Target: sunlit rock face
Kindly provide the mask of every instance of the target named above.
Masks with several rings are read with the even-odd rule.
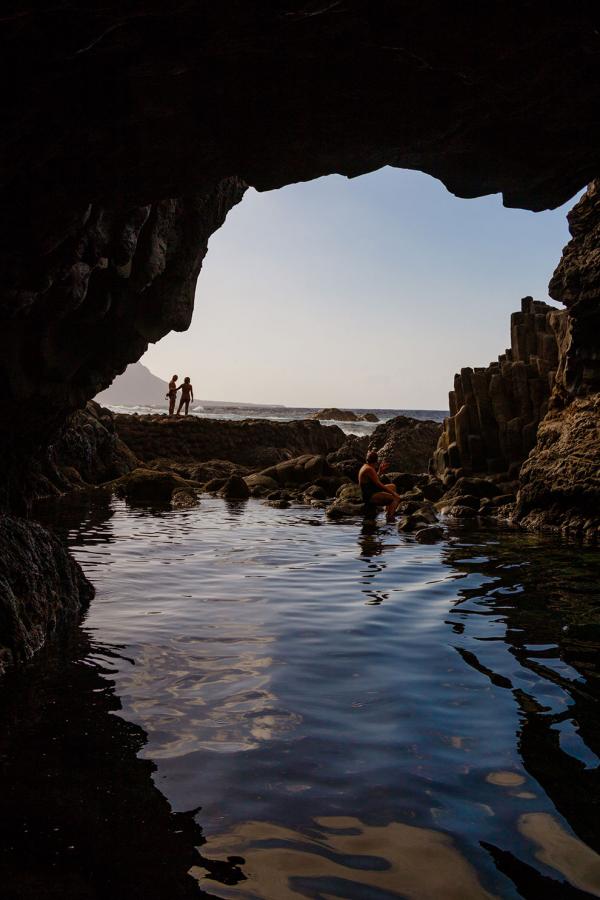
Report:
[[[568,309],[557,329],[559,364],[548,414],[540,426],[536,445],[522,468],[516,514],[519,521],[531,528],[559,529],[565,533],[597,539],[600,535],[600,184],[595,180],[569,214],[569,226],[572,237],[550,282],[549,291],[552,297],[564,303]]]
[[[546,415],[559,364],[557,333],[561,331],[566,313],[530,297],[522,299],[521,310],[511,315],[510,347],[487,367],[464,368],[454,376],[454,388],[449,395],[450,417],[446,420],[433,460],[435,472],[446,479],[477,473],[516,475],[521,464],[535,444],[539,423]]]

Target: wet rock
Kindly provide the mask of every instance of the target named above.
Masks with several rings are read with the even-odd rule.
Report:
[[[348,410],[342,410],[338,408],[325,408],[313,413],[310,417],[311,419],[323,421],[331,421],[354,422],[360,421],[361,417],[352,411]]]
[[[326,476],[332,476],[334,473],[325,456],[319,455],[306,454],[299,457],[287,460],[267,469],[263,470],[260,474],[264,477],[270,478],[280,485],[294,484],[299,485],[312,484],[316,479]]]
[[[398,531],[409,533],[428,527],[430,523],[416,512],[415,514],[403,515],[398,521],[398,526],[397,524]]]
[[[350,501],[358,503],[362,503],[362,495],[360,486],[355,483],[349,483],[341,486],[338,490],[336,494],[337,499],[344,501]]]
[[[437,516],[435,511],[433,507],[427,506],[419,506],[415,512],[413,513],[417,519],[419,518],[428,523],[433,524],[437,522]]]
[[[113,488],[116,494],[132,505],[162,505],[170,503],[175,490],[183,490],[187,491],[195,486],[172,473],[142,468],[138,468],[113,483]]]
[[[434,502],[440,500],[444,494],[446,489],[442,482],[436,479],[428,482],[420,487],[423,495],[426,499]]]
[[[417,500],[410,500],[406,501],[403,501],[398,505],[397,510],[398,514],[403,515],[410,515],[416,513],[420,509],[422,505],[421,501]]]
[[[249,489],[252,496],[259,497],[268,495],[272,491],[278,489],[278,482],[273,478],[260,474],[253,474],[245,477],[245,481]]]
[[[205,483],[217,478],[228,478],[232,475],[237,475],[246,476],[248,473],[248,468],[226,460],[213,459],[197,464],[192,464],[186,467],[188,472],[188,477],[200,483]],[[177,474],[183,474],[180,470]]]
[[[493,497],[500,493],[497,484],[489,479],[472,477],[460,477],[451,488],[444,496],[445,500],[465,495],[471,495],[479,498],[486,497]]]
[[[313,485],[307,489],[304,494],[304,498],[308,500],[314,499],[319,500],[325,500],[328,495],[324,488],[319,485]]]
[[[476,496],[468,494],[460,494],[452,497],[447,496],[441,501],[446,507],[467,506],[477,510],[480,505],[480,498]]]
[[[73,626],[78,623],[94,594],[94,589],[84,576],[80,567],[70,556],[61,541],[37,523],[7,516],[0,516],[0,675],[13,665],[23,663],[42,647],[49,637],[61,629]]]
[[[339,519],[349,517],[354,517],[364,515],[366,510],[366,505],[362,502],[354,502],[348,499],[336,499],[332,504],[328,506],[326,513],[327,517],[333,519]]]
[[[475,518],[479,511],[469,506],[453,505],[449,507],[446,507],[442,510],[443,514],[453,518],[462,519]]]
[[[401,494],[405,492],[410,491],[418,486],[422,482],[422,477],[420,474],[405,472],[386,472],[382,479],[384,481],[394,484],[398,492]]]
[[[199,501],[198,494],[192,488],[185,489],[176,489],[173,493],[171,499],[171,506],[175,509],[183,509],[192,508],[198,505]]]
[[[227,481],[227,477],[221,477],[212,479],[204,484],[203,491],[207,493],[216,493],[221,490]]]
[[[237,466],[247,466],[254,470],[262,470],[293,458],[324,455],[339,448],[347,438],[338,425],[324,426],[316,421],[305,420],[282,422],[263,419],[248,419],[240,421],[208,419],[193,416],[172,418],[162,415],[120,415],[114,416],[118,434],[139,459],[146,460],[164,456],[188,465],[217,460],[224,460]],[[232,472],[222,472],[223,476]]]
[[[223,497],[229,499],[248,499],[250,496],[250,490],[245,480],[240,475],[231,475],[219,491],[219,494]]]
[[[432,525],[425,528],[423,528],[417,531],[414,536],[419,543],[428,544],[432,544],[441,540],[445,534],[443,530],[440,526]]]
[[[265,505],[277,509],[284,509],[288,508],[292,505],[289,500],[280,498],[280,499],[269,500],[265,501]]]
[[[377,415],[371,412],[367,412],[359,416],[360,420],[372,423],[378,423],[380,420]]]

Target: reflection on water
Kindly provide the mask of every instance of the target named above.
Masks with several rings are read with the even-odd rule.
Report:
[[[600,717],[598,713],[600,629],[600,554],[532,536],[456,529],[441,546],[422,546],[386,526],[329,523],[315,510],[272,510],[254,501],[230,504],[208,499],[195,510],[149,514],[111,503],[65,510],[60,525],[98,589],[74,662],[51,675],[52,695],[21,687],[17,711],[10,704],[1,712],[12,737],[2,743],[3,783],[10,783],[11,811],[3,837],[9,843],[17,821],[36,820],[37,835],[52,847],[52,821],[70,820],[61,796],[80,809],[81,837],[71,858],[64,848],[55,865],[66,881],[72,857],[89,897],[98,872],[91,847],[96,830],[119,840],[99,839],[119,890],[142,867],[145,897],[188,896],[163,890],[169,882],[189,896],[357,898],[412,897],[600,897],[598,810],[600,806]],[[42,745],[53,748],[69,721],[68,753],[51,753],[51,780],[43,764],[33,792],[26,780]],[[144,826],[165,848],[155,860],[147,840],[138,854],[135,834],[145,808]],[[31,847],[19,838],[19,870],[41,871]],[[21,685],[45,680],[47,667],[39,662]],[[86,765],[77,755],[78,741],[91,754]],[[160,889],[152,874],[160,863],[163,879]],[[135,785],[136,805],[130,809],[130,785]],[[84,735],[100,735],[98,746]]]

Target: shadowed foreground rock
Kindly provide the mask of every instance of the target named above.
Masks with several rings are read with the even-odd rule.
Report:
[[[63,544],[39,524],[6,516],[0,516],[0,675],[11,665],[24,662],[43,646],[49,636],[58,631],[78,623],[94,594],[94,589],[85,577],[78,563],[71,558]]]

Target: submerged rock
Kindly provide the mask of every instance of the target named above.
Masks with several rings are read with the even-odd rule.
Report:
[[[419,543],[428,544],[436,543],[443,538],[444,534],[443,528],[437,525],[431,525],[417,531],[414,536]]]

